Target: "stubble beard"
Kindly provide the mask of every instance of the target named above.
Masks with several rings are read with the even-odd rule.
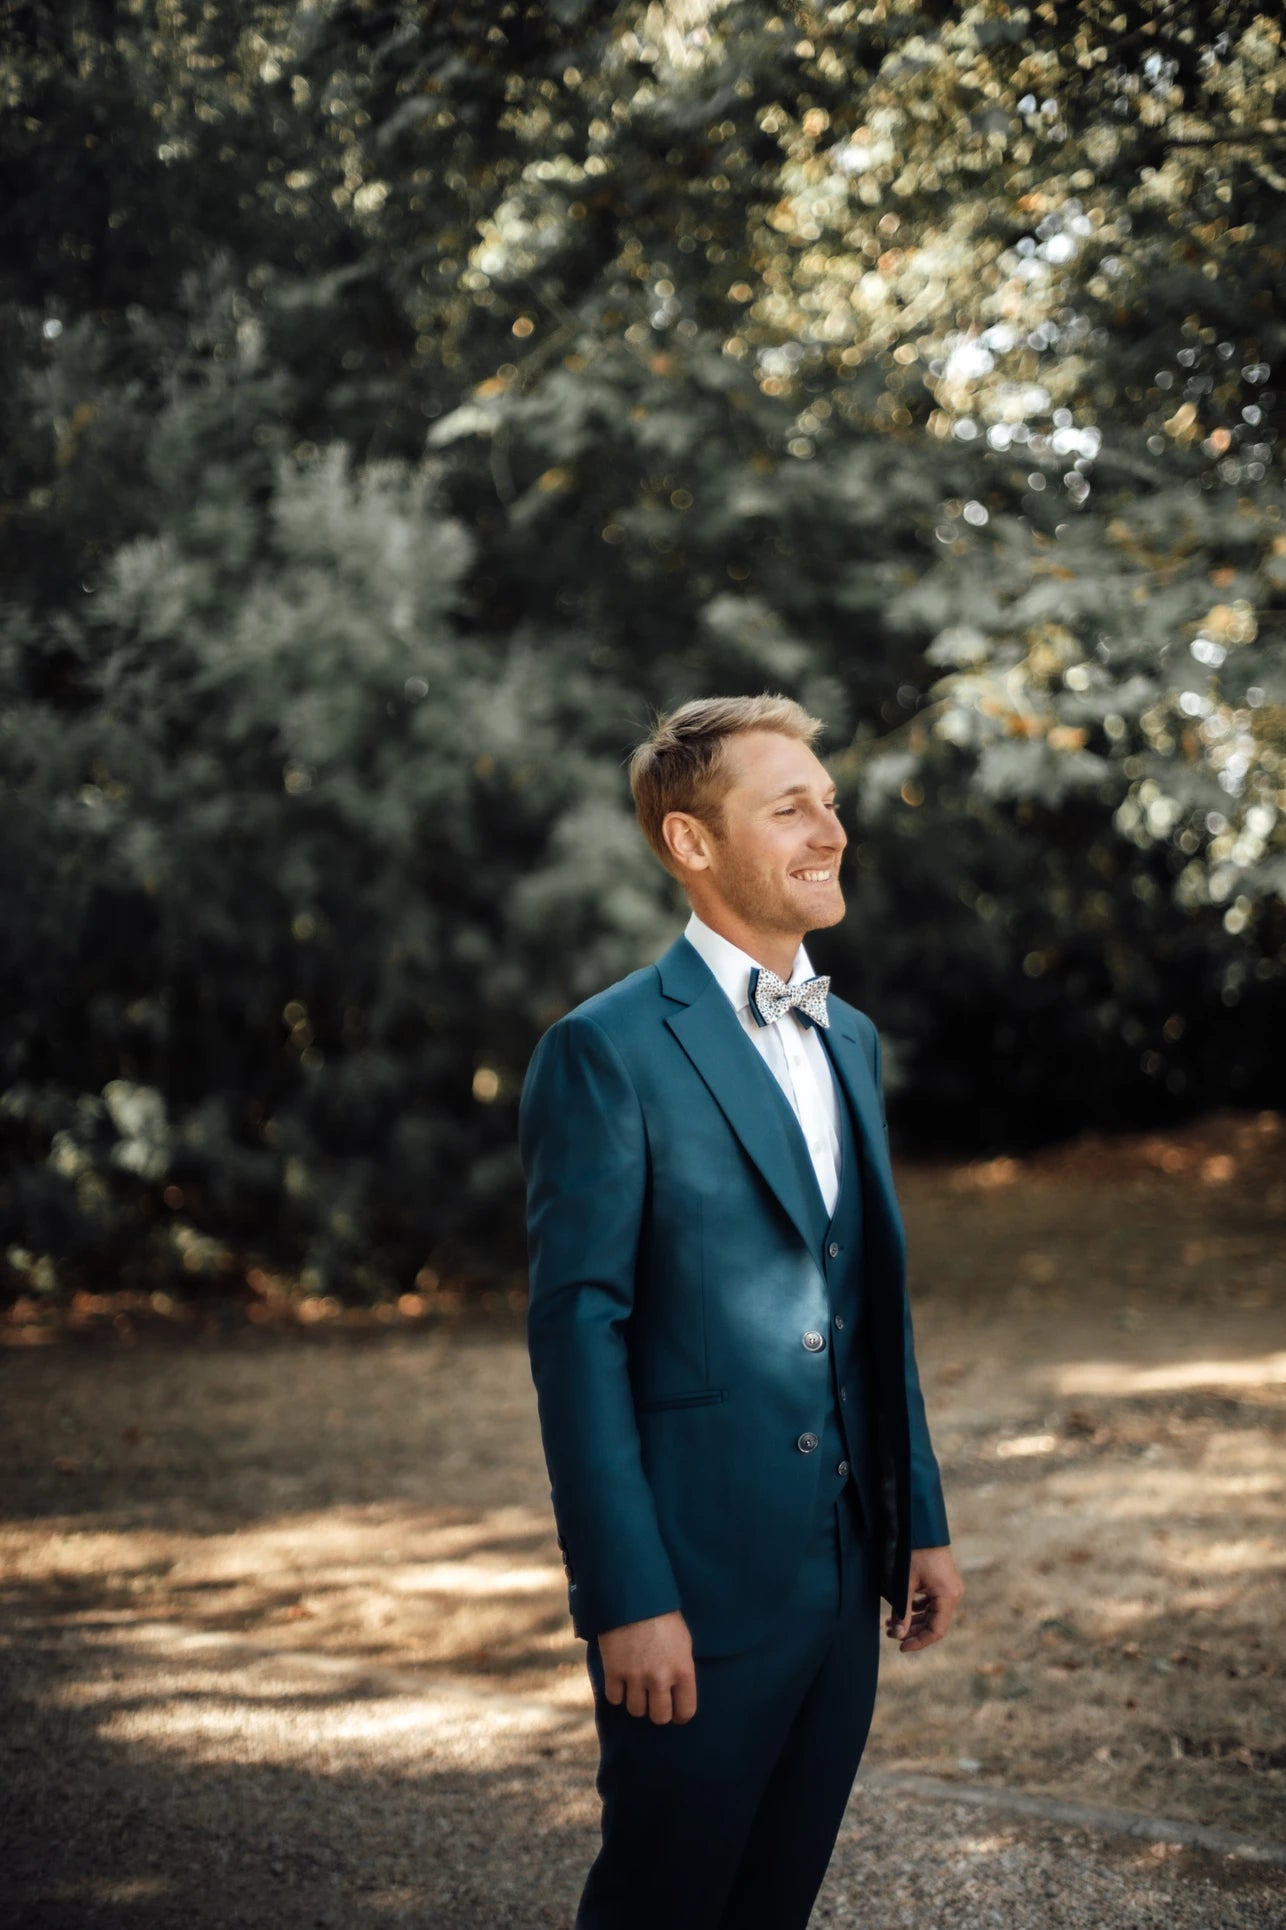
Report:
[[[798,936],[809,931],[828,928],[843,920],[845,904],[838,876],[838,860],[832,860],[834,909],[822,908],[830,903],[830,893],[824,901],[814,889],[802,885],[798,901],[776,880],[735,858],[724,845],[725,864],[718,882],[725,902],[741,921],[753,929],[783,936]]]

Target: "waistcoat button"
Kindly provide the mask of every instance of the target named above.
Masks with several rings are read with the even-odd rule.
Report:
[[[808,1330],[802,1337],[802,1343],[805,1349],[814,1353],[822,1350],[826,1344],[823,1334],[814,1330]]]
[[[831,1242],[827,1249],[829,1257],[833,1259],[837,1257],[840,1251],[839,1243]]]
[[[843,1315],[836,1315],[834,1318],[834,1325],[837,1330],[842,1331],[845,1326],[845,1319]]]
[[[836,1470],[837,1475],[841,1477],[846,1477],[849,1472],[849,1463],[846,1461],[840,1461]]]
[[[807,1454],[816,1450],[819,1445],[819,1437],[811,1432],[805,1432],[799,1436],[796,1445],[801,1453]]]

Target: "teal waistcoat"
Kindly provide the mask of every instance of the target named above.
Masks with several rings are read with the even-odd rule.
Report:
[[[830,1359],[830,1401],[822,1434],[818,1506],[828,1507],[851,1482],[857,1489],[868,1534],[875,1532],[878,1486],[871,1388],[869,1384],[870,1345],[863,1288],[863,1210],[861,1164],[848,1101],[836,1079],[841,1151],[839,1194],[818,1257],[827,1285],[831,1318],[826,1340]]]

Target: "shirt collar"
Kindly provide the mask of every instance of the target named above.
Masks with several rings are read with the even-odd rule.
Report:
[[[685,929],[685,936],[706,964],[737,1013],[749,1007],[749,974],[760,962],[709,927],[693,911]],[[788,983],[793,985],[815,975],[805,947],[801,942]]]

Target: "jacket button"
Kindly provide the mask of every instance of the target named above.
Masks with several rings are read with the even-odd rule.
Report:
[[[838,1257],[840,1250],[839,1243],[831,1242],[827,1250],[829,1255],[832,1259]]]
[[[836,1315],[834,1318],[834,1325],[837,1331],[842,1331],[846,1325],[844,1315]]]
[[[814,1353],[822,1350],[825,1345],[825,1338],[819,1331],[809,1330],[802,1335],[802,1343],[805,1349]]]
[[[837,1466],[836,1472],[838,1476],[842,1478],[847,1476],[849,1472],[849,1462],[842,1460]]]
[[[811,1432],[805,1432],[798,1437],[797,1446],[801,1453],[807,1454],[816,1450],[819,1445],[819,1437]]]

